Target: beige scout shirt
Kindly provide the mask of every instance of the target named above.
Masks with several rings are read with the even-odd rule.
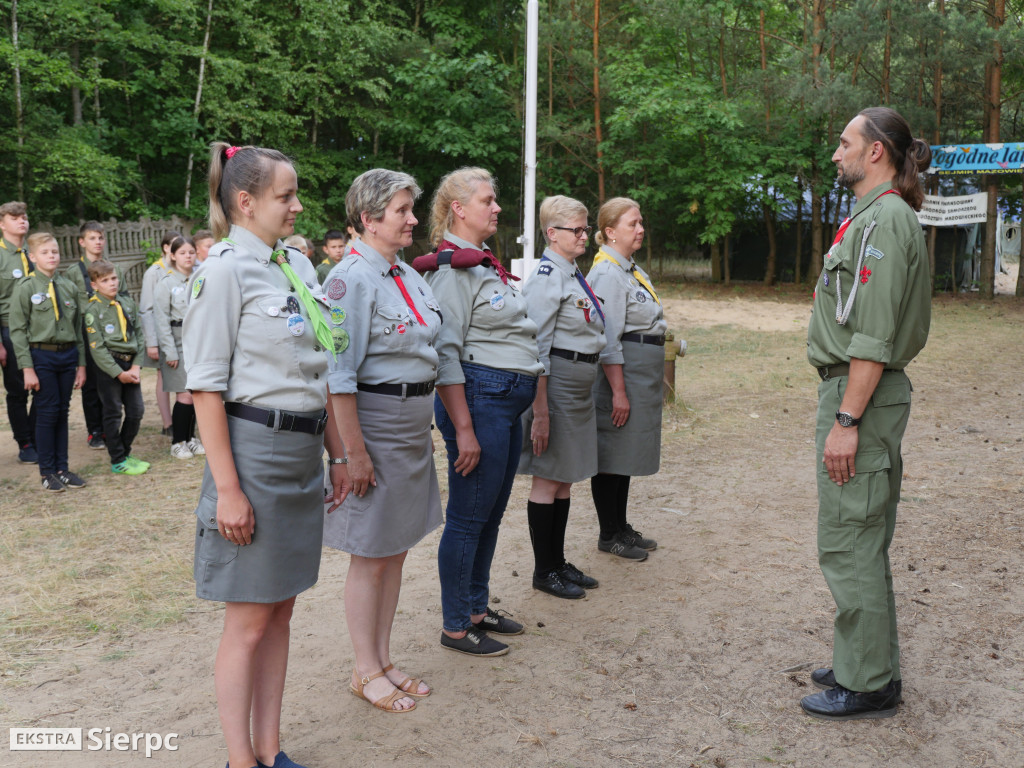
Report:
[[[183,328],[183,346],[188,388],[195,391],[222,391],[223,399],[265,408],[309,412],[324,408],[327,398],[327,353],[320,346],[304,305],[298,299],[282,269],[271,259],[273,250],[247,229],[232,225],[227,241],[214,245],[201,273],[193,277],[189,291],[190,301]],[[275,249],[287,251],[292,267],[323,308],[325,318],[330,318],[313,267],[304,255],[278,241]],[[295,314],[289,304],[297,305],[299,312]]]
[[[147,347],[158,347],[158,339],[153,311],[154,291],[156,285],[162,277],[174,270],[164,264],[163,258],[152,264],[145,272],[142,281],[139,303],[139,309],[140,319]]]
[[[175,269],[159,278],[153,292],[153,317],[159,347],[168,361],[178,360],[178,353],[171,324],[183,321],[188,307],[188,287],[189,277]]]
[[[544,375],[550,375],[550,351],[553,347],[583,354],[597,354],[606,347],[603,321],[601,315],[576,278],[577,266],[552,250],[546,249],[537,268],[524,287],[523,291],[531,316],[538,325],[537,343],[541,361],[544,366]]]
[[[323,288],[331,309],[329,320],[336,347],[344,346],[336,361],[329,361],[328,385],[331,393],[349,394],[357,392],[357,383],[374,384],[408,384],[432,381],[437,377],[438,355],[434,345],[442,325],[441,310],[428,285],[420,275],[400,261],[396,262],[404,285],[425,326],[416,320],[389,271],[393,267],[380,253],[360,240],[356,245],[356,254],[348,256],[333,267],[327,276]]]
[[[440,306],[444,319],[437,345],[440,363],[436,384],[440,386],[466,383],[461,364],[465,362],[536,376],[544,371],[537,349],[537,325],[529,318],[525,297],[511,283],[504,285],[493,268],[482,265],[464,269],[453,269],[449,264],[427,274],[425,278]],[[446,231],[444,240],[457,248],[482,249]],[[443,243],[439,250],[446,250]]]
[[[621,336],[625,333],[637,333],[656,336],[665,335],[667,328],[663,308],[630,273],[634,267],[651,283],[649,276],[630,259],[620,254],[607,244],[600,247],[602,251],[611,257],[612,261],[603,261],[594,265],[586,278],[601,302],[605,315],[607,344],[601,354],[600,363],[605,364],[623,364]]]
[[[854,358],[883,363],[887,369],[903,369],[924,347],[929,333],[931,288],[927,250],[922,228],[912,208],[886,182],[858,200],[845,231],[824,257],[823,268],[818,280],[807,342],[808,360],[816,368],[844,363]],[[840,316],[849,305],[845,322],[836,321],[841,289],[842,306],[838,309]]]

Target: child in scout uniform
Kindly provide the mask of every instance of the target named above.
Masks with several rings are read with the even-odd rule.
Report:
[[[169,397],[163,386],[161,369],[159,363],[160,357],[153,312],[153,292],[158,281],[172,270],[168,261],[168,252],[171,241],[182,235],[175,231],[168,231],[161,240],[162,257],[150,265],[143,276],[139,301],[139,313],[147,348],[143,367],[157,368],[156,391],[156,399],[163,426],[162,434],[169,437],[172,433],[172,418]]]
[[[322,286],[328,274],[335,264],[339,263],[345,254],[349,239],[347,234],[338,230],[330,230],[325,234],[324,243],[322,247],[325,257],[316,268],[317,279]]]
[[[50,233],[36,233],[28,238],[29,256],[35,266],[34,272],[14,289],[9,316],[11,337],[18,365],[22,369],[25,389],[34,390],[37,412],[35,438],[43,489],[53,492],[82,488],[86,482],[68,469],[68,416],[72,389],[81,387],[85,377],[85,362],[80,313],[73,284],[55,273],[61,260],[56,239]]]
[[[195,425],[195,412],[191,395],[187,390],[185,372],[182,364],[182,325],[188,303],[187,285],[195,259],[195,248],[192,239],[186,236],[180,236],[170,243],[169,262],[173,270],[164,276],[155,286],[153,304],[154,320],[160,351],[163,388],[166,393],[176,393],[176,398],[172,411],[172,436],[171,455],[180,459],[188,459],[195,455],[206,454],[202,444],[194,435]]]
[[[192,238],[195,244],[196,254],[196,264],[193,271],[198,270],[206,260],[208,256],[210,248],[214,245],[215,241],[213,234],[210,230],[203,229],[197,231]]]
[[[145,473],[150,464],[131,455],[132,443],[138,432],[144,412],[144,405],[140,382],[140,365],[145,349],[138,318],[137,307],[130,297],[119,294],[120,281],[114,265],[104,260],[97,260],[89,265],[90,284],[93,294],[83,307],[86,342],[96,366],[96,384],[103,408],[103,425],[112,473],[136,475]]]
[[[101,222],[89,221],[81,225],[78,243],[83,253],[79,260],[65,270],[64,277],[76,285],[80,307],[84,308],[94,292],[88,272],[89,265],[102,258],[105,245],[105,231]],[[86,350],[86,380],[81,390],[83,410],[88,434],[87,441],[90,448],[101,450],[105,447],[103,428],[103,410],[97,387],[97,369],[87,345]],[[113,265],[121,288],[126,291],[126,285],[123,273],[119,267]]]
[[[14,288],[33,268],[23,244],[29,227],[26,203],[13,201],[0,205],[0,324],[2,328],[2,346],[0,350],[0,364],[2,368],[8,418],[14,438],[18,445],[18,460],[23,463],[37,463],[37,453],[34,446],[35,414],[34,398],[29,408],[29,392],[25,387],[21,371],[17,363],[9,332],[9,308]]]

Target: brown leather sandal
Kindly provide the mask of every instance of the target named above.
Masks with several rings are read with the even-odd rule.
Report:
[[[411,697],[424,698],[430,695],[432,691],[432,688],[426,693],[418,693],[419,684],[423,683],[422,678],[415,678],[407,676],[403,681],[395,686],[406,695]],[[385,674],[394,669],[394,664],[390,664],[382,670]]]
[[[415,701],[411,707],[404,709],[395,709],[393,706],[396,701],[407,696],[407,694],[401,690],[397,689],[389,695],[375,701],[370,700],[363,692],[365,686],[375,679],[385,676],[385,671],[383,670],[371,675],[362,677],[357,684],[350,683],[350,689],[353,694],[369,703],[377,708],[390,713],[404,713],[413,711],[417,706]]]

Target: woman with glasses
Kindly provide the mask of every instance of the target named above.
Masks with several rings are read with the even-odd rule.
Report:
[[[565,560],[564,545],[572,483],[594,476],[598,470],[596,417],[591,391],[597,375],[599,354],[606,346],[603,309],[576,264],[576,258],[584,253],[592,227],[587,226],[587,209],[580,201],[564,196],[546,197],[540,208],[540,223],[547,245],[539,265],[523,289],[529,313],[538,326],[537,343],[544,370],[538,379],[537,393],[530,410],[524,415],[524,442],[518,472],[533,475],[527,510],[535,562],[532,587],[560,598],[579,599],[599,582]]]
[[[598,473],[591,478],[591,488],[600,526],[598,550],[640,562],[658,546],[654,540],[645,538],[626,521],[630,477],[655,474],[659,470],[665,335],[667,327],[661,302],[646,273],[633,262],[633,254],[640,249],[645,234],[639,204],[621,196],[608,200],[599,210],[597,241],[600,247],[587,278],[596,294],[601,297],[606,323],[606,345],[600,356],[601,368],[594,390],[598,435]]]

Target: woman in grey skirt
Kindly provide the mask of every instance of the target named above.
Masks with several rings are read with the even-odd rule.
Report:
[[[655,474],[659,469],[662,407],[663,351],[667,327],[661,302],[646,273],[631,258],[643,242],[644,231],[639,203],[621,196],[608,200],[599,210],[597,241],[601,246],[587,279],[604,305],[607,344],[600,356],[601,368],[594,389],[598,434],[598,473],[590,481],[600,527],[598,550],[633,560],[642,561],[658,546],[654,540],[644,537],[626,521],[630,477]]]
[[[356,661],[350,685],[352,692],[380,709],[397,714],[415,709],[413,698],[430,695],[430,687],[395,668],[390,659],[390,640],[407,551],[441,523],[442,518],[430,430],[438,355],[433,347],[442,323],[441,311],[425,281],[396,257],[399,250],[412,244],[412,231],[417,222],[411,209],[421,190],[409,174],[376,168],[357,177],[346,195],[347,220],[360,236],[351,245],[351,253],[329,272],[322,287],[330,303],[330,324],[337,360],[331,364],[328,380],[332,405],[347,451],[353,492],[336,512],[324,518],[324,544],[351,554],[345,589],[345,610]]]
[[[537,342],[544,373],[538,377],[537,393],[531,408],[524,415],[524,437],[518,473],[533,475],[527,510],[535,562],[532,587],[562,598],[575,599],[584,597],[584,589],[598,587],[598,582],[565,560],[564,545],[572,483],[595,476],[598,468],[596,418],[591,390],[597,374],[599,354],[605,347],[603,308],[575,263],[585,250],[592,227],[587,226],[587,209],[581,202],[564,196],[546,197],[540,208],[540,224],[548,245],[536,270],[523,289],[530,315],[538,325]]]
[[[327,352],[332,343],[324,299],[311,264],[297,249],[286,249],[280,239],[293,233],[295,216],[300,212],[295,169],[281,152],[252,146],[232,147],[220,141],[212,145],[210,168],[210,221],[216,236],[225,238],[211,249],[203,271],[190,282],[190,306],[184,322],[184,360],[208,456],[198,505],[194,569],[198,597],[226,602],[223,630],[214,672],[219,713],[231,768],[296,768],[279,746],[280,715],[288,656],[291,615],[296,595],[317,582],[323,530],[322,448],[329,451],[335,507],[344,499],[348,485],[342,442],[326,406]]]
[[[181,363],[182,351],[182,324],[188,304],[187,284],[195,262],[196,252],[192,238],[180,235],[170,243],[167,263],[172,269],[157,281],[153,293],[153,319],[160,350],[160,367],[163,391],[168,394],[175,393],[175,401],[172,410],[172,427],[171,456],[180,459],[187,459],[205,453],[201,442],[194,436],[195,414],[192,398],[186,387],[186,371]]]

